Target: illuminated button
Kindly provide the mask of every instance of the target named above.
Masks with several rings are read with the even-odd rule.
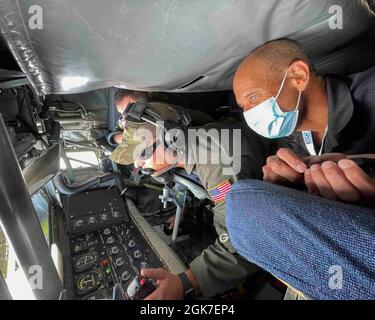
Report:
[[[108,259],[104,259],[101,263],[103,267],[108,266],[109,262]]]
[[[146,280],[147,279],[143,278],[140,280],[140,285],[143,286],[145,284]]]
[[[107,235],[111,234],[111,229],[110,228],[106,228],[107,229],[104,229],[103,233],[105,234],[103,235]]]
[[[130,240],[128,244],[128,247],[131,248],[135,247],[136,243],[134,239],[132,240]]]
[[[110,269],[108,266],[105,270],[105,273],[108,274],[112,271]]]
[[[130,272],[126,271],[124,271],[121,276],[121,280],[124,282],[128,281],[131,277],[131,276]]]
[[[107,241],[108,244],[113,244],[115,242],[115,238],[112,236],[108,238]]]
[[[116,259],[115,263],[117,267],[118,267],[122,266],[125,262],[123,258],[121,257],[120,257]]]
[[[138,259],[142,256],[142,252],[140,250],[136,250],[134,253],[134,258]]]
[[[111,248],[111,254],[113,255],[117,255],[115,254],[119,253],[120,250],[118,246],[115,246]]]

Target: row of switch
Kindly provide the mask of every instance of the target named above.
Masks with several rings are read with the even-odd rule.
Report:
[[[85,226],[85,220],[86,220],[88,225],[94,225],[98,223],[101,223],[110,221],[110,215],[107,213],[102,213],[100,216],[100,222],[97,216],[90,216],[87,218],[82,218],[75,220],[74,224],[75,228],[81,228]],[[112,217],[115,218],[119,218],[120,216],[120,212],[117,210],[112,210]]]
[[[131,231],[128,227],[126,230],[122,230],[120,234],[122,236],[129,236],[129,235]],[[108,227],[109,228],[105,228],[103,232],[103,234],[108,236],[109,235],[112,233],[112,229]]]
[[[130,248],[134,248],[136,245],[136,241],[133,239],[128,242],[128,247]],[[109,237],[106,241],[107,244],[113,244],[115,242],[115,238],[111,236],[112,237]],[[118,248],[119,247],[116,246],[112,247],[112,251],[113,250],[117,251],[114,253],[114,252],[111,254],[117,254],[118,252]],[[136,252],[139,251],[138,249]]]
[[[116,240],[114,236],[109,236],[106,241],[107,244],[113,244]],[[134,248],[136,245],[136,241],[133,239],[131,239],[128,243],[128,247],[130,248]],[[103,234],[107,236],[111,234],[112,232],[111,228],[106,228],[105,230],[104,228]],[[127,231],[131,232],[129,230],[129,229]]]
[[[115,246],[110,249],[110,253],[111,255],[115,255],[119,253],[120,251],[119,247],[117,246]],[[142,256],[142,252],[140,250],[136,250],[133,254],[134,258],[136,259],[140,259]],[[116,259],[116,266],[120,267],[123,263],[118,263],[117,260],[121,258],[122,259],[121,257]]]

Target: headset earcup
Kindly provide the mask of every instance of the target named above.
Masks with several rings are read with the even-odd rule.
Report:
[[[184,128],[180,126],[175,124],[174,126],[168,126],[167,125],[165,129],[169,128],[168,130],[161,130],[164,131],[163,139],[165,148],[170,151],[177,154],[175,154],[176,156],[181,153],[184,152],[185,148],[185,140],[186,138],[185,134],[186,130],[184,130]]]

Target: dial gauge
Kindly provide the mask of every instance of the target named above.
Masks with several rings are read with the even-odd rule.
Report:
[[[97,252],[90,252],[74,258],[73,261],[74,270],[77,272],[81,272],[89,270],[93,268],[97,263],[99,259],[98,256]]]
[[[97,271],[90,271],[88,272],[83,274],[79,277],[78,278],[76,282],[77,293],[80,294],[86,294],[92,291],[97,289],[101,284],[102,280],[102,275]]]

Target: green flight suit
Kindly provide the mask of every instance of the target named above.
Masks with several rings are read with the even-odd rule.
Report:
[[[248,275],[253,273],[258,270],[258,267],[242,259],[236,252],[230,241],[226,224],[226,206],[224,201],[215,202],[214,213],[214,222],[218,237],[215,243],[203,251],[190,265],[191,269],[199,284],[201,293],[206,297],[210,297],[230,289],[241,283]],[[191,140],[189,143],[185,164],[185,169],[189,174],[193,172],[199,177],[204,188],[211,194],[216,187],[226,183],[227,181],[232,184],[235,180],[233,176],[224,174],[222,169],[226,166],[225,160],[220,162],[220,164],[200,164],[200,158],[199,148],[208,148],[208,155],[212,154],[212,149],[209,143],[206,143],[200,138],[198,146],[191,146]],[[243,135],[246,129],[242,129],[241,141],[242,149],[237,161],[241,161],[241,172],[236,176],[240,179],[260,179],[262,176],[262,167],[265,163],[266,157],[266,148],[258,138],[247,131],[248,135]],[[227,127],[219,123],[204,126],[205,129],[216,128],[221,130]],[[230,143],[233,143],[231,134]],[[236,138],[234,143],[239,143]]]

